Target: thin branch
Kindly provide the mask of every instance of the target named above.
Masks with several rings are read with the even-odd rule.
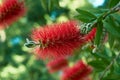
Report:
[[[90,25],[87,27],[90,28],[89,31],[84,32],[87,33],[90,31],[91,31],[92,28],[95,27],[98,22],[102,20],[105,20],[107,16],[109,16],[111,14],[118,12],[120,9],[120,1],[119,3],[108,11],[102,15],[97,19],[91,23],[92,22],[88,23],[84,23],[80,26],[82,27],[82,26],[85,28],[86,31],[87,30],[86,27],[85,27],[84,26]],[[82,32],[84,33],[83,30]]]
[[[103,20],[108,16],[111,14],[116,12],[120,10],[120,1],[115,7],[111,8],[111,10],[105,13],[105,14],[101,16],[103,19]],[[120,53],[117,55],[116,56],[106,68],[103,72],[102,75],[101,75],[99,80],[102,80],[107,71],[111,68],[115,61],[119,58],[120,54]],[[94,23],[95,24],[98,22]]]
[[[98,80],[102,80],[107,71],[111,68],[115,61],[119,58],[120,54],[120,53],[117,55],[116,56],[106,68],[103,73],[100,77],[100,79]]]
[[[120,9],[120,1],[117,5],[112,8],[107,12],[105,12],[107,13],[103,15],[103,19],[104,19],[111,14],[119,11]]]

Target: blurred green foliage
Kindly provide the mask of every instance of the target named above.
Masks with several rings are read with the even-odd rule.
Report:
[[[36,58],[33,54],[31,49],[26,48],[24,45],[26,38],[29,38],[31,32],[33,28],[43,25],[47,24],[51,24],[51,23],[64,21],[72,19],[78,14],[77,19],[82,21],[86,23],[94,20],[107,11],[106,7],[107,5],[108,7],[107,8],[111,8],[119,2],[119,0],[106,0],[103,5],[95,8],[87,1],[89,0],[34,0],[36,1],[30,0],[25,0],[27,11],[26,15],[21,18],[21,19],[17,21],[8,28],[2,31],[1,29],[0,33],[1,31],[0,38],[0,80],[58,80],[60,77],[60,73],[50,74],[46,68],[45,66],[45,62]],[[94,67],[94,71],[92,75],[93,79],[94,80],[98,80],[99,75],[103,72],[106,67],[106,66],[110,64],[111,60],[117,55],[120,48],[120,15],[118,12],[117,14],[113,14],[110,16],[104,21],[103,21],[105,28],[108,32],[109,36],[108,35],[109,38],[105,45],[102,48],[100,52],[92,53],[92,49],[88,47],[81,50],[75,51],[76,55],[71,57],[69,60],[71,65],[72,64],[79,59],[83,59],[85,60],[91,65]],[[115,62],[114,64],[105,76],[104,80],[119,80],[120,78],[120,58],[118,58]],[[78,8],[78,12],[74,10]],[[99,43],[98,41],[97,44]],[[81,53],[83,54],[78,54]]]

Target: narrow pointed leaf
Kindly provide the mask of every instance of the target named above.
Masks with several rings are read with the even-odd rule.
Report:
[[[80,13],[78,14],[85,15],[92,18],[96,18],[97,17],[93,14],[87,11],[79,9],[76,9],[77,13],[78,12]]]
[[[93,14],[87,11],[79,9],[76,9],[78,12],[80,14],[74,17],[82,21],[87,23],[92,21],[96,19],[97,17]]]
[[[95,38],[95,43],[94,41],[95,45],[99,45],[100,43],[101,38],[102,34],[103,26],[102,22],[99,22],[97,28],[97,30]]]
[[[105,27],[107,31],[113,35],[117,37],[120,37],[120,33],[116,30],[114,26],[113,26],[109,23],[105,21],[103,21],[104,25],[103,23],[104,27],[104,29]]]
[[[115,37],[111,34],[108,35],[108,40],[110,47],[111,48],[112,48],[115,40]]]

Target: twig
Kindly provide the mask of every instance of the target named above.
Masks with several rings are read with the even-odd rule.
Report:
[[[109,15],[113,13],[118,12],[120,9],[120,1],[117,5],[112,8],[107,12],[106,13],[105,15],[104,13],[103,19],[104,19]]]
[[[106,68],[103,73],[100,77],[100,79],[98,80],[102,80],[107,71],[111,68],[115,61],[119,58],[120,54],[120,53],[117,55],[116,56]]]
[[[84,32],[82,33],[86,34],[90,31],[91,31],[92,28],[95,27],[96,24],[102,20],[105,20],[107,16],[109,16],[111,14],[118,12],[120,9],[120,1],[118,4],[105,13],[99,17],[97,17],[99,18],[94,21],[89,23],[84,23],[80,26],[84,29],[80,29],[83,30],[80,32]],[[88,31],[87,30],[86,32],[87,28],[89,28]]]

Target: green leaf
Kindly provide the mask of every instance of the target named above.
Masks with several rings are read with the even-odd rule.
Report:
[[[47,0],[47,5],[48,11],[50,11],[52,6],[50,5],[52,5],[51,0]]]
[[[90,18],[85,17],[87,16],[78,15],[76,16],[75,17],[75,18],[84,22],[87,23],[91,22],[93,20]]]
[[[114,7],[117,3],[119,3],[120,0],[110,0],[108,6],[110,8]]]
[[[59,1],[57,0],[40,0],[41,4],[44,9],[45,10],[49,12],[55,9],[55,8],[59,8]]]
[[[99,60],[95,60],[88,63],[89,64],[94,67],[97,71],[103,71],[107,65],[101,60],[102,61]],[[102,65],[101,66],[101,64],[102,64]]]
[[[51,11],[55,9],[59,9],[60,8],[59,4],[59,0],[47,0],[48,2],[48,10]]]
[[[45,0],[40,0],[41,6],[45,9],[43,10],[47,10],[47,5],[46,7],[47,1]]]
[[[97,53],[93,55],[98,59],[100,59],[100,58],[104,61],[106,61],[106,63],[110,62],[110,56],[109,58],[106,54],[105,56],[105,53]]]
[[[115,61],[113,67],[114,65],[114,74],[119,75],[120,75],[120,66],[119,66],[117,61]]]
[[[110,51],[111,50],[105,47],[104,46],[102,52],[98,53],[92,54],[95,58],[96,59],[102,59],[100,60],[105,61],[106,64],[109,64],[112,59],[111,57],[114,56],[111,54],[114,54]]]
[[[113,16],[110,16],[108,20],[110,22],[108,23],[112,23],[111,24],[116,30],[117,31],[120,33],[120,22],[119,24]],[[119,17],[119,19],[120,19],[120,18]]]
[[[95,18],[97,17],[93,14],[87,11],[79,9],[75,9],[82,15],[86,15],[88,17]]]
[[[114,18],[114,21],[117,21],[120,25],[120,14],[116,13],[110,15]]]
[[[101,80],[119,80],[120,78],[120,76],[118,75],[116,75],[112,73],[113,74],[109,75],[103,79]]]
[[[112,48],[115,40],[115,37],[111,34],[108,35],[108,40],[110,47],[111,48]]]
[[[104,21],[103,20],[104,29],[105,27],[107,31],[113,35],[117,37],[120,37],[120,31],[115,28],[115,26],[111,25],[111,23]]]
[[[104,56],[105,54],[107,59],[111,59],[115,56],[114,52],[110,49],[106,47],[104,47]]]
[[[90,22],[96,19],[97,17],[93,14],[87,11],[79,9],[76,9],[76,11],[80,14],[74,17],[84,22]]]
[[[100,43],[101,38],[102,34],[103,26],[102,22],[98,22],[97,30],[94,43],[96,44],[94,45],[99,45]]]

